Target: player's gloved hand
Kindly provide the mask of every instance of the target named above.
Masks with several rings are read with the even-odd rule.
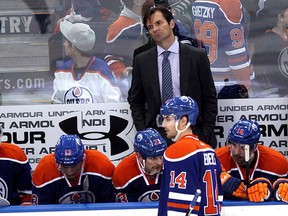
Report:
[[[247,190],[248,192],[249,201],[254,202],[261,202],[266,201],[271,199],[273,193],[272,192],[272,185],[270,181],[268,179],[264,178],[255,178],[250,184]]]
[[[287,203],[288,203],[288,179],[280,178],[274,182],[273,186],[274,196],[275,200],[279,201],[283,201]]]
[[[246,191],[246,187],[242,181],[241,180],[231,176],[231,175],[226,172],[222,172],[220,176],[221,178],[221,182],[223,187],[224,195],[231,199],[248,199],[247,193]]]

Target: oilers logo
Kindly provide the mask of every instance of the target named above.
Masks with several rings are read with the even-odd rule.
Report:
[[[66,92],[64,95],[64,100],[63,100],[65,104],[82,104],[93,103],[93,97],[91,92],[88,88],[81,86],[75,86],[66,91]]]
[[[59,199],[59,204],[73,204],[90,203],[95,203],[95,198],[94,194],[90,191],[73,191],[66,194]]]
[[[8,188],[6,183],[1,177],[0,180],[0,197],[7,199],[8,197]]]
[[[117,193],[116,196],[116,200],[117,202],[126,203],[128,202],[127,195],[125,193],[119,192],[121,193]]]
[[[38,201],[39,199],[37,195],[36,194],[32,194],[32,205],[38,205]]]
[[[278,59],[278,63],[279,69],[282,75],[286,78],[288,78],[288,47],[286,47],[286,48],[282,50],[280,54]]]
[[[160,194],[160,190],[150,190],[152,191],[148,191],[140,196],[139,198],[139,202],[155,202],[159,201]]]

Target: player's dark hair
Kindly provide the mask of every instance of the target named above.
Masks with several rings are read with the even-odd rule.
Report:
[[[170,23],[170,22],[173,18],[173,14],[171,12],[167,7],[160,5],[153,7],[149,9],[149,10],[145,12],[143,19],[143,23],[146,30],[148,30],[147,23],[147,22],[151,17],[151,16],[157,12],[161,12],[168,23],[169,25]]]

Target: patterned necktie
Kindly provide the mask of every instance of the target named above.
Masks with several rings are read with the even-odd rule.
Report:
[[[161,54],[163,54],[162,69],[162,103],[165,103],[167,100],[172,98],[173,96],[172,79],[170,62],[168,58],[170,51],[165,51]]]

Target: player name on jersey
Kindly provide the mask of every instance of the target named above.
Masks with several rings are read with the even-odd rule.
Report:
[[[202,6],[193,6],[192,8],[192,12],[195,17],[211,18],[212,20],[214,17],[214,12],[215,8]]]
[[[202,154],[204,155],[204,163],[205,167],[207,165],[216,165],[215,154],[213,153],[206,153]]]

